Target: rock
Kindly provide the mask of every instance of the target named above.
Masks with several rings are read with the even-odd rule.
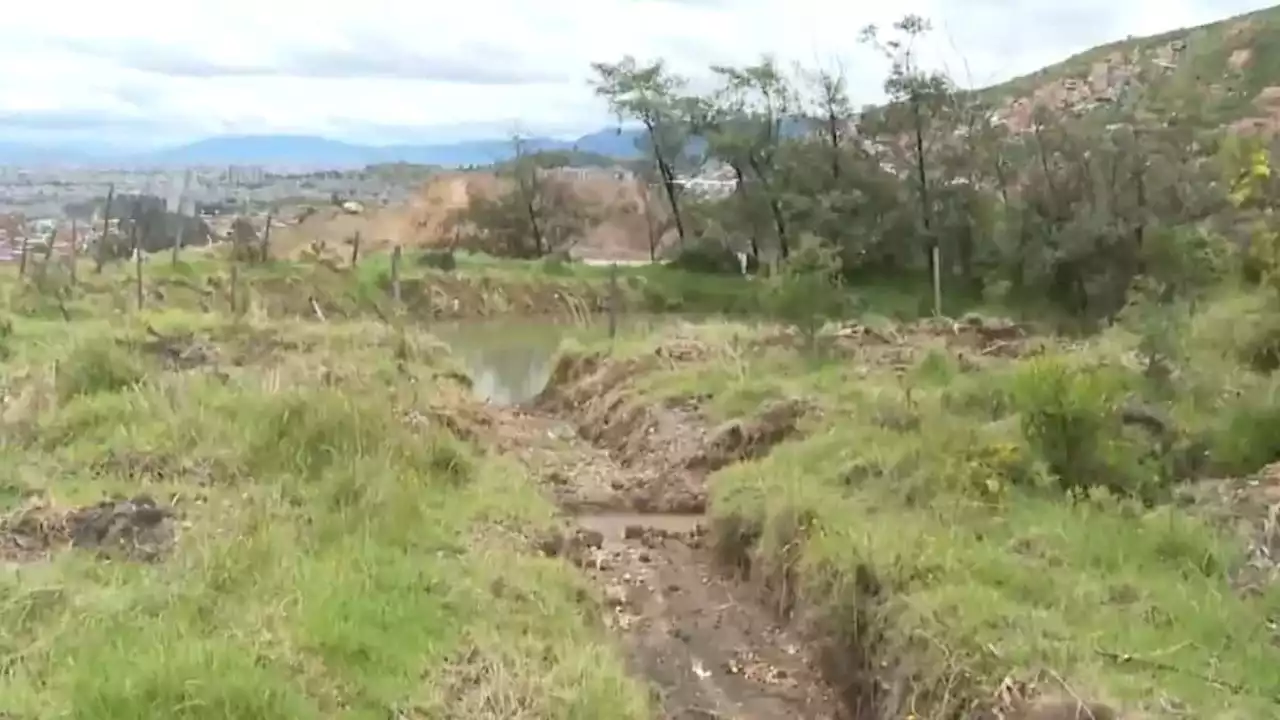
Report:
[[[579,529],[575,536],[575,543],[582,547],[594,549],[598,549],[603,546],[604,538],[602,533],[598,531],[589,529]]]
[[[604,598],[606,603],[611,607],[621,607],[625,605],[627,601],[627,591],[624,587],[614,584],[610,584],[605,587],[604,592]]]

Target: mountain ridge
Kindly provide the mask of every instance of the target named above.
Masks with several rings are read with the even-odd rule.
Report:
[[[383,146],[349,142],[315,135],[295,134],[260,134],[215,136],[147,152],[110,153],[72,147],[42,146],[0,142],[0,163],[11,165],[78,165],[124,167],[158,167],[256,165],[260,166],[338,169],[389,163],[405,163],[454,167],[495,164],[509,159],[516,153],[511,139],[499,139],[427,144],[402,143]],[[530,137],[522,141],[529,151],[576,151],[627,160],[640,156],[636,144],[642,132],[634,129],[606,128],[569,140],[546,137]]]

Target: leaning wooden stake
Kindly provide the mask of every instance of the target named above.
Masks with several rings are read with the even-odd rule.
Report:
[[[71,229],[71,244],[70,259],[69,282],[71,286],[77,285],[77,279],[79,251],[78,228],[77,221],[73,218]]]
[[[46,266],[51,261],[55,242],[57,237],[57,228],[55,227],[50,236],[46,244],[43,258],[43,262]]]
[[[400,268],[402,253],[401,246],[397,245],[393,249],[391,259],[391,282],[393,298],[398,307],[402,300],[400,277]]]
[[[239,283],[238,268],[238,263],[233,257],[230,267],[229,290],[229,304],[232,315],[238,314],[238,287]]]
[[[352,268],[356,267],[358,263],[361,240],[361,235],[359,231],[356,231],[352,240],[352,245],[351,264]]]
[[[264,263],[268,261],[270,257],[270,238],[273,219],[273,213],[269,212],[266,217],[266,222],[261,244],[259,255],[259,260]]]
[[[20,252],[19,276],[22,277],[26,274],[29,250],[29,239],[24,231]]]
[[[618,283],[618,268],[617,263],[613,263],[610,268],[609,283],[608,314],[608,328],[610,341],[616,337],[619,306],[620,302],[620,295]]]
[[[142,267],[143,257],[139,236],[139,221],[136,216],[140,214],[135,207],[135,218],[131,225],[131,245],[135,268],[135,292],[136,306],[139,311],[143,310],[145,299],[143,285],[143,271]]]
[[[102,233],[96,249],[95,264],[95,273],[100,274],[103,270],[106,259],[107,247],[108,240],[112,206],[114,197],[114,184],[110,184],[108,193],[105,204]]]

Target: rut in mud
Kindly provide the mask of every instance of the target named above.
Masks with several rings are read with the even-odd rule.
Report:
[[[521,459],[547,486],[569,518],[562,533],[541,540],[541,551],[575,563],[601,587],[608,606],[606,622],[622,635],[636,671],[648,678],[659,696],[663,717],[675,719],[714,718],[836,718],[839,705],[798,641],[757,604],[751,593],[719,572],[704,541],[705,477],[712,469],[757,453],[752,438],[775,442],[792,430],[800,411],[776,406],[761,415],[775,428],[771,436],[750,423],[729,425],[713,433],[699,432],[690,411],[677,408],[650,409],[625,421],[644,441],[622,442],[622,428],[575,412],[573,399],[545,394],[532,407],[496,409],[505,451]],[[617,443],[606,443],[596,431],[613,434]]]

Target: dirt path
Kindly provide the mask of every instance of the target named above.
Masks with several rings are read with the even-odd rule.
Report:
[[[572,423],[550,411],[496,409],[503,450],[521,459],[546,485],[568,515],[566,531],[541,543],[544,552],[571,560],[601,586],[610,610],[605,620],[625,637],[634,667],[651,681],[660,697],[664,717],[674,719],[721,718],[748,720],[838,717],[837,705],[796,641],[750,598],[748,589],[716,572],[704,541],[705,463],[671,463],[707,438],[687,427],[666,435],[675,446],[663,457],[627,452],[612,453],[581,438]],[[679,416],[667,414],[665,422],[676,423]]]

